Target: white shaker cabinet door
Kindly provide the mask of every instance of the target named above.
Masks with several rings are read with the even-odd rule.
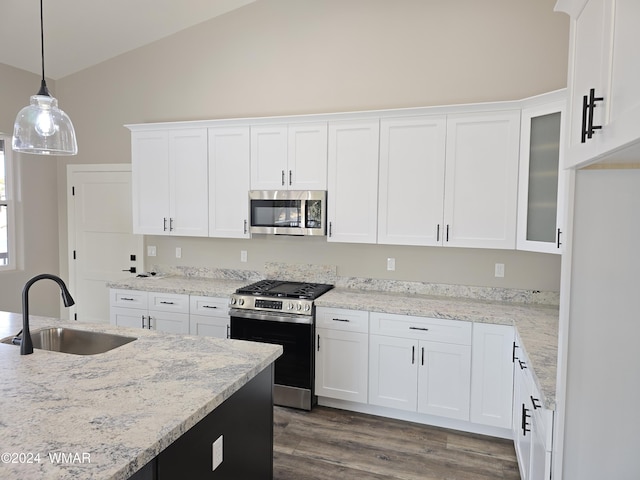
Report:
[[[382,119],[380,127],[380,165],[378,231],[378,243],[383,244],[414,245],[439,245],[442,241],[442,230],[444,190],[446,131],[446,118],[442,116],[426,116],[397,119]]]
[[[444,246],[479,248],[514,249],[516,244],[516,225],[520,124],[520,110],[490,113],[453,115],[447,117],[447,137],[444,230]]]
[[[173,130],[169,132],[169,147],[170,169],[169,181],[170,189],[170,232],[175,235],[190,236],[208,236],[208,173],[207,130],[202,128],[194,129]]]
[[[287,189],[288,177],[287,173],[288,155],[287,125],[272,125],[251,127],[250,176],[251,190],[274,190]]]
[[[416,412],[417,408],[418,341],[404,338],[370,335],[369,404]]]
[[[250,149],[249,127],[209,128],[209,237],[238,238],[249,238],[248,222],[249,214]]]
[[[132,161],[132,175],[133,233],[142,234],[163,235],[168,233],[169,212],[170,208],[168,131],[131,132]]]
[[[469,420],[471,367],[471,347],[467,345],[460,345],[435,342],[420,341],[418,356],[418,412],[462,420]]]
[[[327,190],[327,123],[310,123],[312,124],[288,125],[288,164],[286,174],[286,182],[289,189],[296,190]]]
[[[379,119],[371,120],[331,122],[329,126],[328,150],[328,241],[356,243],[376,243],[377,233],[378,180]]]
[[[367,333],[317,328],[315,393],[319,396],[363,403],[367,403],[368,369],[368,337]]]
[[[514,331],[512,326],[476,323],[473,326],[473,339],[471,389],[471,401],[470,420],[475,423],[510,429],[512,425],[513,379],[513,367]]]

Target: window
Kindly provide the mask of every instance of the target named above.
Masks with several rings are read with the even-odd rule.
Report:
[[[11,187],[12,185],[12,180],[11,176],[12,172],[10,141],[8,137],[0,135],[0,270],[14,269],[15,265],[14,238],[14,216]]]

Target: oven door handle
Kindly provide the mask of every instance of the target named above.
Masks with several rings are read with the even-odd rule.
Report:
[[[314,324],[314,317],[311,315],[301,315],[282,313],[275,313],[256,310],[230,309],[229,312],[232,322],[234,317],[242,319],[242,318],[267,321],[272,321],[285,323],[308,324]]]

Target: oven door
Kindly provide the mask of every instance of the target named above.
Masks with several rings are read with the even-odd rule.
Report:
[[[310,410],[315,398],[313,394],[314,382],[314,332],[315,324],[313,316],[295,315],[236,309],[230,309],[230,338],[266,343],[277,344],[283,346],[283,354],[275,361],[274,378],[274,404]]]

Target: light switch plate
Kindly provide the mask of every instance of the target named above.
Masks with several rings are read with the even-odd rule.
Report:
[[[496,263],[495,266],[495,277],[499,278],[503,278],[505,275],[505,265],[500,263]]]
[[[247,251],[245,250],[241,250],[240,259],[241,262],[247,262],[248,258]]]
[[[157,255],[157,251],[156,246],[147,246],[147,256],[152,257]]]
[[[181,258],[182,254],[182,252],[181,247],[176,247],[175,251],[175,255],[177,259]]]
[[[389,257],[391,258],[387,258],[387,270],[390,271],[395,271],[395,266],[396,268],[395,262],[395,258]]]

